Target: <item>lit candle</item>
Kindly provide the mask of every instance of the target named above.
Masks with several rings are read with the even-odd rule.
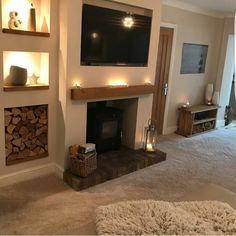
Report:
[[[188,99],[186,102],[186,107],[189,107],[190,105],[190,103]]]
[[[73,87],[77,88],[81,88],[81,86],[80,82],[75,82],[73,86]]]
[[[148,143],[146,147],[146,150],[149,151],[154,151],[152,146],[153,145]]]
[[[208,100],[207,105],[210,105],[208,106],[212,105],[212,104],[211,100]]]

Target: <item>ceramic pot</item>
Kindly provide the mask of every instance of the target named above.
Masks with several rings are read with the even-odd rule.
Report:
[[[10,81],[11,85],[18,86],[22,86],[26,84],[27,80],[27,69],[25,68],[20,67],[16,66],[11,66],[10,69]]]
[[[209,102],[212,102],[213,90],[213,84],[208,84],[206,88],[205,95],[205,104],[207,104],[208,106]]]
[[[219,105],[219,102],[220,96],[218,91],[215,91],[212,98],[212,104],[215,105]]]

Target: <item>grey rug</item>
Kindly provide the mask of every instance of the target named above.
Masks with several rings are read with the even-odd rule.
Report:
[[[96,223],[97,233],[100,235],[200,235],[211,235],[224,234],[231,235],[236,234],[236,211],[227,204],[215,201],[209,201],[181,202],[173,203],[161,201],[145,200],[147,201],[131,201],[118,203],[99,207],[96,211]]]

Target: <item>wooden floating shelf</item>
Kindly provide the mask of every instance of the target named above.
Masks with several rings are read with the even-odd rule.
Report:
[[[22,35],[33,36],[46,37],[50,37],[50,33],[40,32],[27,31],[23,30],[18,30],[3,28],[2,31],[3,33],[14,34]]]
[[[49,85],[37,84],[38,85],[33,85],[17,86],[5,86],[3,87],[4,91],[8,92],[19,91],[25,91],[40,90],[45,90],[49,89]]]
[[[119,87],[105,87],[85,88],[75,88],[71,89],[71,99],[74,100],[88,100],[101,99],[118,97],[122,97],[133,96],[150,94],[154,93],[154,86],[152,85],[135,85],[137,86]]]

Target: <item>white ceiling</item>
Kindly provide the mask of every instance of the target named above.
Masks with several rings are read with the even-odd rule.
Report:
[[[226,14],[228,13],[232,13],[231,14],[236,12],[236,0],[163,0],[164,5],[166,3],[170,4],[172,3],[175,5],[179,4],[183,4],[195,7],[201,8],[206,10],[213,11]]]

